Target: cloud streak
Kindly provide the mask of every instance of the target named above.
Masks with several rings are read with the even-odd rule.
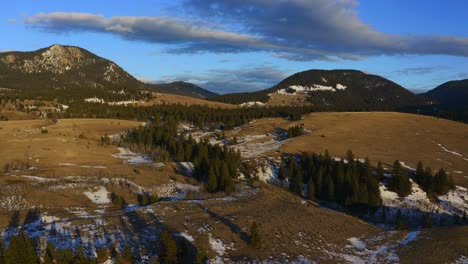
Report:
[[[468,38],[464,37],[436,35],[397,35],[381,32],[360,20],[355,8],[358,3],[352,0],[317,0],[313,1],[305,0],[276,1],[254,0],[222,1],[210,0],[187,0],[183,5],[199,20],[186,20],[167,17],[140,17],[122,16],[106,17],[100,14],[56,12],[58,13],[40,13],[25,19],[25,23],[32,27],[55,33],[88,31],[112,34],[127,40],[150,42],[169,45],[168,53],[199,53],[203,52],[220,53],[230,53],[260,51],[272,52],[275,57],[295,61],[325,60],[329,61],[344,60],[359,60],[369,56],[405,54],[438,54],[468,57]]]
[[[257,66],[255,67],[245,67],[241,69],[214,69],[202,74],[180,74],[172,76],[164,76],[154,83],[160,83],[176,81],[182,81],[191,82],[211,91],[214,91],[223,94],[223,93],[238,92],[250,92],[268,88],[272,86],[287,77],[288,73],[279,70],[270,66]]]

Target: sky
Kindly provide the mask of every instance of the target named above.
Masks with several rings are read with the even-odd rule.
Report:
[[[57,44],[79,46],[116,63],[137,78],[146,82],[159,83],[175,81],[188,81],[215,92],[222,93],[253,91],[268,88],[294,73],[311,69],[355,69],[385,77],[413,91],[420,92],[433,88],[449,80],[468,78],[468,1],[464,0],[394,0],[390,1],[360,0],[179,0],[94,1],[90,0],[16,0],[3,2],[0,17],[0,31],[4,39],[0,43],[0,51],[31,51]]]

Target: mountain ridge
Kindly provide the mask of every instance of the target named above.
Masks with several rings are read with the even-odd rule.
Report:
[[[446,82],[438,86],[437,87],[420,95],[439,101],[443,106],[450,108],[461,108],[468,109],[468,79],[462,79],[460,80],[454,80]]]
[[[85,97],[104,96],[108,93],[132,94],[132,97],[138,97],[138,90],[154,90],[154,85],[144,83],[134,77],[113,61],[99,56],[81,47],[55,44],[33,51],[11,51],[0,53],[0,87],[4,87],[28,92],[41,97],[41,93],[45,94],[52,93],[51,97],[56,96],[58,90],[67,91],[78,95],[75,90],[80,90]],[[159,91],[165,93],[184,95],[198,98],[212,95],[210,91],[205,90],[193,84],[177,82],[169,86],[163,86]]]
[[[211,98],[213,100],[228,103],[234,103],[239,104],[251,101],[257,101],[268,104],[272,100],[272,95],[283,94],[283,98],[288,96],[301,94],[304,102],[320,107],[334,107],[338,109],[361,110],[391,110],[406,106],[410,106],[431,104],[431,101],[423,97],[416,95],[394,82],[377,75],[367,74],[361,71],[348,69],[330,70],[324,70],[312,69],[293,74],[270,88],[252,93],[232,94],[223,95]]]

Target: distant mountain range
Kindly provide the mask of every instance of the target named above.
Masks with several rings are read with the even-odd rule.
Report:
[[[26,98],[65,99],[70,102],[76,99],[99,97],[108,100],[125,100],[142,99],[144,95],[143,90],[194,97],[195,98],[247,106],[258,105],[312,105],[318,110],[341,111],[391,110],[396,111],[419,112],[461,120],[468,120],[468,80],[451,81],[443,84],[428,92],[418,95],[385,78],[355,70],[308,70],[294,74],[268,89],[249,93],[239,93],[219,95],[188,82],[174,82],[166,84],[147,84],[138,80],[112,61],[98,56],[84,49],[72,46],[53,45],[49,47],[30,52],[8,52],[0,53],[0,87],[22,91],[14,96],[21,95]]]
[[[176,81],[178,82],[173,82],[165,84],[148,84],[148,86],[159,92],[186,96],[190,96],[195,98],[204,99],[215,96],[218,96],[219,94],[209,91],[198,86],[194,84],[186,82]]]

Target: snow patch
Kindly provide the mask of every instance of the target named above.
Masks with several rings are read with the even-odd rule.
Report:
[[[71,163],[59,163],[59,166],[71,166],[84,168],[88,168],[103,169],[107,169],[107,167],[103,166],[97,166],[83,165],[79,165]]]
[[[456,155],[462,157],[463,157],[463,155],[457,152],[453,151],[450,150],[445,147],[441,144],[439,143],[440,144],[436,144],[446,152],[454,155]]]
[[[264,106],[265,104],[265,103],[258,101],[252,101],[248,102],[240,104],[241,107],[247,107],[260,106]]]
[[[92,201],[97,204],[107,204],[111,202],[109,198],[109,193],[105,187],[103,186],[99,186],[99,188],[98,188],[93,191],[83,193]]]
[[[145,156],[139,155],[126,148],[118,147],[119,153],[117,154],[112,155],[113,157],[126,160],[126,163],[135,165],[139,164],[148,163],[153,163],[153,161],[147,157]]]
[[[209,243],[212,250],[215,251],[216,255],[219,256],[223,256],[226,252],[226,248],[222,240],[214,238],[210,233],[209,235]]]

